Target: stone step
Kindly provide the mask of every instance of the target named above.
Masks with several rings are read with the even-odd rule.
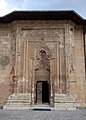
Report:
[[[37,111],[49,111],[56,110],[54,108],[49,105],[43,104],[39,105],[35,105],[31,106],[30,110]]]
[[[17,95],[19,94],[13,94],[13,97],[11,94],[8,99],[24,99],[22,98],[26,99],[30,98],[30,94],[22,95],[23,94]]]
[[[3,110],[4,109],[12,110],[10,109],[15,110],[29,110],[31,108],[27,106],[21,107],[23,106],[16,106],[12,107],[14,106],[11,106],[7,107],[9,106],[4,106]]]
[[[30,105],[31,98],[30,94],[26,93],[24,94],[18,93],[20,94],[14,94],[10,95],[5,106],[4,105],[3,109],[21,109],[19,108],[25,109],[29,109]]]
[[[71,94],[55,94],[54,103],[54,105],[55,109],[60,110],[75,110],[76,108],[76,102],[74,98]]]
[[[5,105],[30,105],[30,103],[8,103]]]
[[[15,101],[13,102],[17,101],[15,102],[20,101],[22,102],[23,101],[27,102],[25,101],[30,101],[31,99],[30,98],[26,99],[22,98],[23,99],[17,99],[19,98],[15,99],[11,98],[13,99],[8,99],[7,102],[10,102],[13,101],[11,102]]]

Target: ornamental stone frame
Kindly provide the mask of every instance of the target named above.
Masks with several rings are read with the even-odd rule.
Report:
[[[69,22],[69,25],[67,22],[59,23],[63,21],[61,21],[57,24],[56,20],[51,22],[52,21],[47,22],[43,21],[38,21],[32,22],[35,24],[31,24],[31,21],[28,22],[28,24],[25,20],[22,25],[21,22],[15,23],[13,23],[14,27],[16,23],[16,25],[15,29],[11,31],[12,36],[11,37],[11,61],[11,66],[10,79],[12,80],[13,88],[14,89],[13,94],[8,97],[8,100],[4,108],[9,108],[8,104],[9,105],[11,105],[11,102],[15,102],[15,97],[18,104],[17,107],[18,107],[20,101],[23,101],[22,106],[21,105],[20,108],[25,107],[24,102],[28,103],[26,106],[28,108],[32,106],[36,105],[36,97],[37,95],[36,90],[36,86],[37,82],[42,81],[46,81],[49,85],[49,105],[54,107],[54,108],[58,109],[61,104],[65,109],[71,108],[71,106],[75,108],[75,104],[78,98],[79,94],[77,94],[78,89],[80,85],[78,81],[78,79],[76,71],[77,66],[75,65],[78,63],[75,63],[77,58],[75,55],[78,52],[74,51],[77,49],[76,42],[77,44],[77,38],[75,34],[76,34],[77,28],[75,28],[75,24]],[[80,99],[85,96],[84,95],[83,88],[81,91],[82,94]],[[43,59],[42,53],[43,51],[44,55]],[[85,77],[84,76],[82,81],[83,82]],[[84,69],[83,71],[83,77],[84,75]],[[43,72],[44,76],[41,76]],[[82,68],[83,64],[82,66],[81,64],[81,70]],[[82,88],[83,84],[81,84]],[[81,103],[84,104],[84,102]],[[15,108],[15,106],[12,107]],[[82,59],[83,61],[83,56]],[[19,99],[21,98],[22,100]]]
[[[50,104],[53,105],[54,103],[54,98],[55,94],[60,92],[61,93],[66,93],[66,83],[67,83],[66,79],[66,75],[65,70],[66,72],[65,59],[65,47],[64,34],[64,30],[62,27],[61,29],[57,28],[50,28],[34,29],[34,30],[26,28],[27,29],[22,30],[23,38],[22,37],[24,51],[23,52],[23,57],[22,55],[24,61],[21,61],[21,58],[19,61],[19,63],[16,64],[19,66],[19,64],[21,69],[21,64],[23,62],[23,71],[21,71],[21,72],[23,76],[22,80],[23,79],[25,79],[24,77],[27,75],[28,77],[28,70],[29,72],[29,91],[31,94],[31,105],[35,104],[35,71],[37,68],[37,62],[39,58],[39,52],[42,50],[46,51],[47,56],[50,62],[50,97],[49,95],[50,100]],[[28,91],[28,85],[26,85],[26,80],[25,81],[25,86],[22,82],[21,78],[19,78],[17,85],[17,93],[23,92],[22,91],[27,93]],[[20,55],[22,54],[20,50],[20,52],[18,50],[18,54],[20,53]],[[37,35],[37,33],[39,34],[39,29],[41,34],[39,35]],[[25,68],[27,67],[26,64],[30,66],[28,67],[30,68]],[[53,33],[51,36],[50,32],[54,32]],[[22,43],[19,43],[19,45],[20,47]],[[29,36],[30,40],[28,40],[28,38]],[[19,84],[23,84],[24,85],[18,85]],[[20,70],[16,72],[18,73]],[[20,61],[22,62],[20,64]],[[28,63],[29,61],[30,63],[30,64]],[[21,48],[19,48],[20,49],[21,51]],[[18,57],[19,59],[19,54]],[[31,84],[31,89],[30,87]],[[27,33],[28,35],[27,37]],[[49,38],[50,36],[50,40]],[[53,51],[54,49],[54,53]],[[16,61],[18,62],[18,60]],[[26,57],[27,56],[29,57]],[[26,63],[25,62],[26,60]],[[28,83],[28,80],[27,81]],[[22,89],[23,87],[23,90]]]

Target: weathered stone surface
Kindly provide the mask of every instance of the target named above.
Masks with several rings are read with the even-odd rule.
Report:
[[[55,94],[54,101],[54,108],[57,110],[75,110],[77,106],[78,108],[79,106],[77,102],[76,104],[75,98],[70,94],[64,94],[60,93],[62,94]]]
[[[30,109],[31,99],[31,94],[27,93],[21,93],[17,94],[19,93],[15,93],[11,95],[10,95],[5,106],[4,105],[4,109],[21,109],[19,110],[24,109]]]
[[[51,106],[58,108],[58,106],[67,107],[67,109],[73,108],[73,103],[78,103],[80,107],[85,107],[86,105],[86,89],[85,84],[86,86],[85,73],[84,51],[84,45],[83,26],[81,26],[69,21],[56,21],[52,20],[52,21],[29,20],[27,21],[16,21],[9,24],[5,24],[5,25],[0,24],[0,78],[0,104],[2,107],[5,103],[6,104],[4,108],[10,108],[13,106],[19,107],[20,108],[26,106],[26,108],[30,107],[31,105],[40,104],[38,101],[37,94],[37,82],[40,81],[47,81],[49,88],[46,88],[46,83],[43,87],[44,89],[41,89],[41,101],[43,104],[47,103]],[[48,90],[47,96],[48,94],[49,96],[49,101],[42,98],[46,92],[45,93],[45,89]],[[68,97],[67,98],[66,94],[71,94],[72,98]],[[20,97],[15,95],[20,95],[21,93],[22,102],[18,102],[21,101]],[[22,95],[24,95],[25,93],[25,96],[28,100],[26,101]],[[63,103],[61,103],[61,94],[62,94]],[[15,97],[16,97],[16,101],[15,102]],[[28,105],[27,106],[27,101],[28,101]],[[28,95],[29,93],[29,97],[28,99]],[[47,102],[43,103],[43,101]],[[73,99],[71,99],[74,98],[74,102]],[[58,102],[59,99],[59,104]]]

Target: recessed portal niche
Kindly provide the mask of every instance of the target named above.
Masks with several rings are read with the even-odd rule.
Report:
[[[49,97],[50,93],[49,90],[50,76],[50,63],[48,57],[47,59],[47,55],[45,51],[43,50],[42,49],[39,53],[39,57],[37,67],[35,71],[35,75],[36,89],[36,93],[35,91],[36,95],[36,103],[39,103],[37,104],[42,103],[42,104],[45,103],[49,103]]]

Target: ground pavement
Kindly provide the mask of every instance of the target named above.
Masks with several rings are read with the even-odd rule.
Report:
[[[25,110],[6,110],[0,109],[0,120],[86,120],[86,109],[80,110],[63,111],[39,111]]]

